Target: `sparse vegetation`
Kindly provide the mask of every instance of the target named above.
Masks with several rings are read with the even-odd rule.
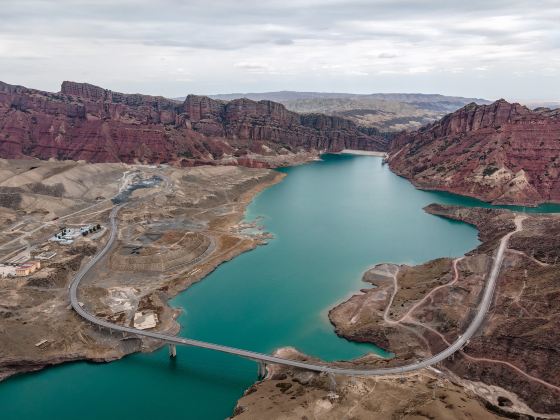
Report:
[[[483,171],[483,176],[485,177],[493,175],[493,174],[500,169],[496,167],[491,165],[489,166],[487,166]]]
[[[53,185],[48,185],[41,183],[35,182],[37,183],[28,184],[29,191],[35,194],[48,195],[56,197],[61,197],[64,195],[65,191],[64,185],[62,183],[58,183]]]

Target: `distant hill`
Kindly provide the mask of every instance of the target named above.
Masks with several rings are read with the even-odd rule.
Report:
[[[213,99],[228,101],[243,98],[254,100],[270,100],[284,104],[288,109],[300,113],[321,113],[348,118],[360,126],[374,128],[384,132],[416,129],[460,108],[469,103],[490,104],[488,100],[477,98],[469,98],[431,94],[399,93],[385,93],[363,94],[311,92],[280,91],[260,93],[240,93],[212,95]]]
[[[552,109],[556,109],[560,108],[560,101],[521,101],[521,103],[531,109],[546,108]]]

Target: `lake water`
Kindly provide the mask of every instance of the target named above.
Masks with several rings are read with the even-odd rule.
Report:
[[[244,254],[221,266],[208,277],[174,299],[172,305],[185,308],[180,320],[183,336],[268,353],[281,346],[293,346],[306,353],[328,360],[355,358],[367,352],[387,353],[373,346],[348,342],[335,335],[327,317],[330,308],[367,285],[361,282],[362,273],[371,265],[382,262],[416,264],[441,256],[458,256],[478,245],[477,232],[472,226],[426,214],[421,208],[431,203],[488,206],[479,201],[449,194],[416,190],[409,182],[395,175],[374,156],[326,155],[322,161],[281,170],[289,174],[283,181],[259,194],[247,209],[247,220],[262,216],[265,229],[276,236],[269,244]],[[236,357],[199,349],[177,347],[177,359],[169,360],[166,348],[151,354],[135,354],[113,363],[100,365],[84,362],[69,363],[35,373],[15,377],[0,384],[0,419],[153,419],[157,418],[222,419],[230,415],[238,398],[257,378],[257,364]],[[560,206],[544,206],[541,210],[558,211]]]

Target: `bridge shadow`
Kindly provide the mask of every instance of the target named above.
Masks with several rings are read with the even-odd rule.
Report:
[[[191,351],[186,351],[178,347],[176,358],[167,357],[167,348],[163,349],[154,353],[146,354],[134,354],[126,357],[128,366],[141,370],[149,375],[160,376],[164,372],[172,378],[177,379],[183,377],[206,383],[218,383],[222,386],[230,387],[245,387],[258,379],[258,366],[256,362],[228,355],[209,356],[197,354],[193,355]]]

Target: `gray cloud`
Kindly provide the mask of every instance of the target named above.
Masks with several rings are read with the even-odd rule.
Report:
[[[202,92],[208,89],[229,90],[264,90],[278,88],[311,90],[429,90],[473,96],[545,96],[560,97],[560,88],[546,85],[550,77],[559,76],[558,51],[560,47],[560,9],[557,0],[470,0],[329,0],[157,0],[17,0],[3,4],[0,11],[0,72],[6,80],[24,84],[37,83],[36,87],[53,89],[62,78],[86,77],[115,89],[135,89],[180,96],[187,90]],[[177,68],[186,69],[188,77],[177,73]],[[519,84],[522,77],[531,87]],[[400,83],[391,75],[399,75]]]
[[[381,59],[390,59],[398,57],[398,55],[397,54],[384,52],[385,53],[379,53],[377,57]]]

